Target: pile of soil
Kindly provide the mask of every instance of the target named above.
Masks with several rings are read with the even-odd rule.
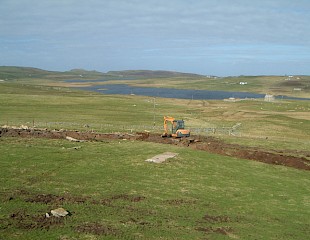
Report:
[[[100,141],[108,139],[121,139],[134,140],[177,145],[183,147],[188,147],[193,149],[206,151],[217,154],[262,162],[269,164],[280,165],[305,170],[310,170],[310,161],[305,157],[310,157],[310,152],[303,152],[304,157],[290,156],[291,152],[283,150],[284,151],[267,151],[258,148],[226,143],[213,137],[205,137],[199,136],[188,138],[179,139],[171,138],[162,138],[160,134],[142,133],[131,134],[113,133],[108,134],[92,132],[84,132],[64,130],[31,129],[21,129],[4,127],[0,128],[0,137],[33,137],[57,139],[65,139],[68,137],[83,141]]]

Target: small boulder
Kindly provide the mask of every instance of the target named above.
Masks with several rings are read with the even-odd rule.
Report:
[[[51,210],[51,214],[56,217],[64,217],[70,213],[63,208],[56,208],[58,209]]]
[[[73,142],[80,142],[80,140],[73,138],[69,136],[66,136],[66,139]]]

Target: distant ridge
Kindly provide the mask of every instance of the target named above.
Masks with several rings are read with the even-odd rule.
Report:
[[[60,72],[62,71],[52,71],[44,70],[37,68],[29,67],[7,66],[0,66],[0,79],[10,79],[33,78],[49,78],[58,79],[60,78],[67,79],[79,77],[87,78],[91,79],[105,77],[110,77],[123,78],[130,77],[132,78],[137,77],[137,79],[146,78],[160,78],[183,77],[203,77],[205,76],[192,73],[184,73],[172,71],[156,70],[133,70],[115,71],[111,71],[104,73],[94,70],[77,69],[73,69],[68,71]]]
[[[113,75],[132,77],[136,76],[139,77],[157,78],[168,77],[197,77],[202,76],[202,75],[191,73],[185,73],[173,71],[157,70],[125,70],[121,71],[110,71],[106,74]]]
[[[7,80],[15,79],[28,78],[36,78],[52,74],[55,72],[49,71],[48,71],[36,68],[28,67],[8,66],[0,66],[0,79]]]

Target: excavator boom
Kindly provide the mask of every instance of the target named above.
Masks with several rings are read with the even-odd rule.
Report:
[[[190,131],[186,129],[185,130],[184,121],[182,120],[176,120],[175,118],[167,116],[165,116],[164,119],[164,132],[162,136],[163,137],[189,137],[190,135]],[[168,133],[168,123],[171,123],[172,127],[171,132],[171,134]]]

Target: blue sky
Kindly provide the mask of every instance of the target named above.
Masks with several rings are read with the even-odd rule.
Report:
[[[259,75],[310,74],[310,0],[163,0],[0,0],[0,65],[27,66],[62,71],[78,68],[101,71],[137,69],[162,70],[169,70],[221,76],[236,75]]]

